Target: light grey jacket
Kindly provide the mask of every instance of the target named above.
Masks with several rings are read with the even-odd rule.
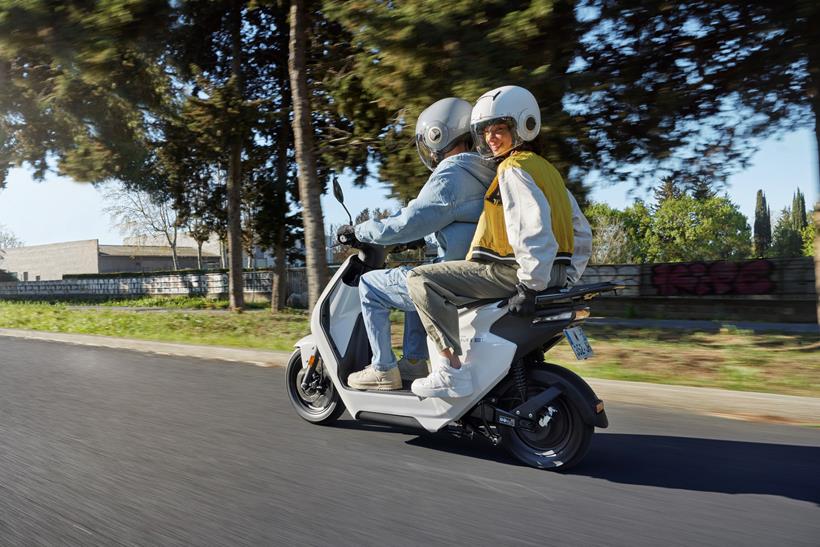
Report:
[[[374,244],[389,245],[411,242],[433,233],[439,249],[437,261],[465,259],[474,234],[478,219],[483,209],[484,195],[495,175],[496,167],[492,161],[484,160],[473,152],[457,154],[444,159],[435,169],[417,196],[395,214],[382,220],[369,220],[354,227],[356,236],[361,241]]]

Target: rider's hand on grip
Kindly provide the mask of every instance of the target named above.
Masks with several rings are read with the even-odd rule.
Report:
[[[536,291],[531,289],[520,283],[516,285],[516,291],[514,295],[509,298],[508,305],[508,310],[510,314],[519,316],[532,315],[535,313],[535,299]]]
[[[337,240],[340,244],[355,247],[359,242],[355,234],[355,228],[351,225],[343,225],[337,230],[336,234]]]

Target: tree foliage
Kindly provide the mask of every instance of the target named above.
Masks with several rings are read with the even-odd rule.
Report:
[[[798,257],[803,255],[803,244],[801,232],[795,229],[793,219],[792,211],[788,206],[781,211],[773,231],[771,251],[771,256],[785,258]]]
[[[586,208],[585,212],[593,228],[593,263],[622,263],[671,262],[709,260],[736,260],[748,257],[751,251],[751,232],[746,219],[734,204],[724,197],[701,199],[685,194],[666,198],[654,209],[649,208],[640,200],[621,212],[604,204],[596,203]]]
[[[540,0],[462,0],[444,3],[430,0],[409,0],[401,2],[374,2],[325,2],[324,9],[328,16],[342,25],[353,36],[354,58],[350,73],[356,75],[356,83],[375,98],[376,105],[390,114],[386,125],[380,125],[377,119],[369,120],[370,137],[383,136],[376,148],[380,179],[392,185],[394,195],[407,199],[415,196],[429,174],[417,158],[413,137],[416,118],[422,110],[437,100],[449,96],[456,96],[472,102],[485,91],[506,84],[522,84],[534,93],[541,107],[544,154],[565,176],[576,173],[571,168],[586,166],[588,148],[583,142],[590,136],[579,119],[568,114],[562,103],[572,84],[567,72],[574,59],[579,37],[574,11],[576,2]]]
[[[642,180],[664,173],[681,178],[704,176],[718,184],[732,170],[745,165],[759,138],[811,124],[818,81],[820,32],[818,3],[808,0],[788,0],[781,2],[749,2],[717,0],[689,0],[677,3],[664,0],[591,0],[584,2],[585,24],[588,31],[582,41],[581,59],[574,68],[584,85],[577,92],[578,112],[596,133],[597,161],[610,178]]]
[[[651,228],[646,235],[647,259],[651,262],[669,262],[703,260],[734,260],[747,258],[751,251],[751,231],[744,215],[727,198],[719,197],[706,200],[697,200],[690,196],[685,195],[679,198],[667,201],[653,214]]]

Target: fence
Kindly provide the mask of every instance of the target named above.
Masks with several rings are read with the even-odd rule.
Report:
[[[634,316],[639,317],[814,322],[817,318],[813,259],[809,258],[769,259],[734,262],[727,261],[636,265],[594,265],[587,268],[581,282],[618,281],[627,287],[616,295],[598,299],[593,307],[595,315]],[[218,298],[228,294],[228,279],[225,273],[186,273],[105,277],[89,277],[51,281],[8,282],[0,283],[0,299],[29,300],[96,300],[154,295],[199,295]],[[246,299],[270,298],[273,273],[268,270],[244,273]],[[304,268],[289,269],[287,281],[289,305],[302,305],[306,302],[307,284]]]

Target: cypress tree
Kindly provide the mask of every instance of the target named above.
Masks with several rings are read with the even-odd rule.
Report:
[[[805,202],[805,197],[802,193],[799,188],[798,188],[793,198],[791,213],[792,219],[792,226],[797,232],[801,232],[807,224],[807,218]]]
[[[757,195],[755,211],[754,230],[754,255],[760,257],[766,257],[771,245],[771,227],[770,210],[767,204],[765,196],[762,190],[758,190]]]

